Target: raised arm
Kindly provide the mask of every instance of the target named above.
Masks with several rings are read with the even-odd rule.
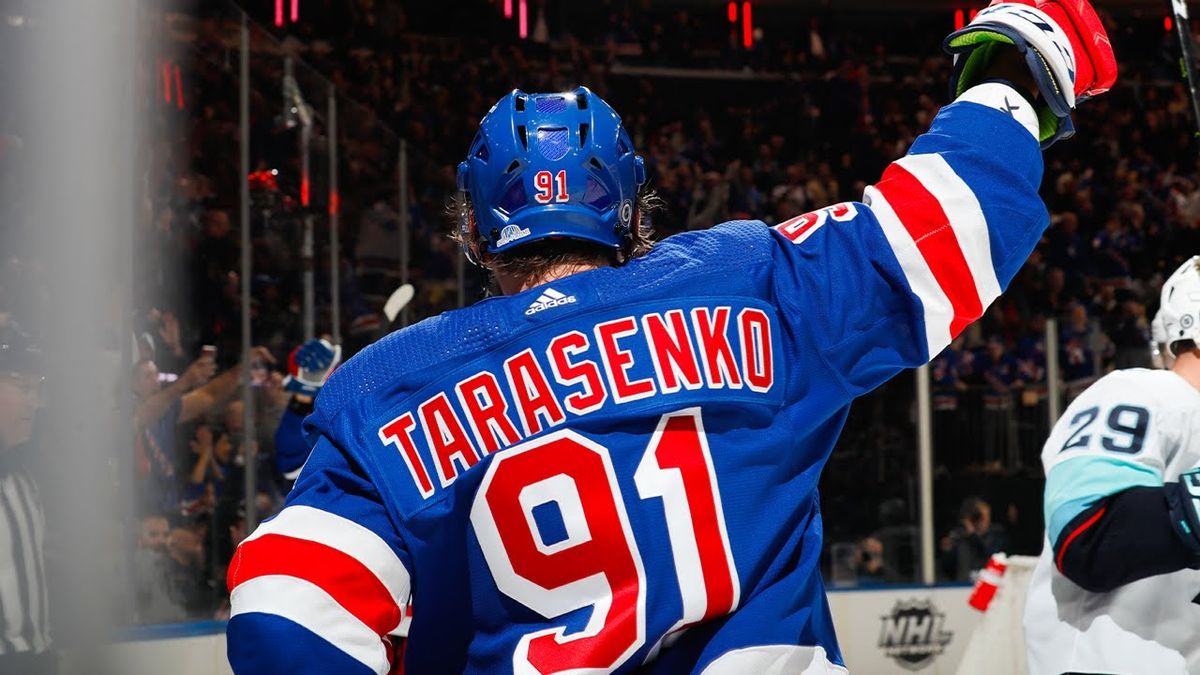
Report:
[[[238,364],[199,387],[183,396],[179,421],[185,423],[193,420],[233,395],[240,383],[242,369],[247,364]],[[254,347],[251,351],[251,358],[260,360],[266,363],[274,363],[275,359],[265,347]]]
[[[1033,250],[1049,220],[1038,192],[1043,166],[1034,130],[1035,118],[1031,104],[1009,86],[991,82],[972,89],[938,114],[928,132],[916,140],[909,154],[888,167],[879,182],[866,190],[863,202],[836,205],[775,226],[775,282],[781,305],[817,350],[851,397],[870,391],[902,369],[927,363],[995,300]],[[1011,111],[997,109],[1007,100]]]
[[[1054,107],[1063,105],[1061,83],[1031,68],[1033,36],[1020,52],[1020,40],[1006,37],[987,46],[986,53],[960,54],[955,80],[958,97],[938,114],[927,133],[918,138],[907,155],[888,166],[879,182],[867,189],[862,202],[840,204],[795,218],[775,227],[776,290],[781,304],[793,318],[796,332],[813,345],[850,397],[866,393],[905,368],[926,364],[995,300],[1016,274],[1038,242],[1049,220],[1038,193],[1043,169],[1040,147],[1067,134],[1070,113],[1060,118]],[[1022,5],[1015,9],[995,5],[970,27],[995,38],[992,23],[1008,22],[1020,29],[1040,33],[1048,18],[1028,25],[1020,17],[1037,10]],[[1057,67],[1071,61],[1072,44],[1065,39],[1050,42],[1066,51],[1038,61]]]
[[[134,413],[134,428],[139,431],[159,420],[175,402],[188,394],[189,390],[212,376],[215,366],[211,357],[204,356],[192,363],[178,379],[139,401]]]

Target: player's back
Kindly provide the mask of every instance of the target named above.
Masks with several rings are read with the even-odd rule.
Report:
[[[385,340],[345,366],[345,381],[371,376],[384,385],[345,405],[342,418],[369,429],[391,451],[369,453],[373,481],[383,484],[411,557],[414,605],[409,664],[498,673],[526,662],[545,669],[634,667],[669,644],[656,663],[665,673],[689,669],[696,663],[744,646],[782,645],[798,663],[840,657],[795,645],[835,644],[817,571],[821,531],[815,492],[818,474],[843,420],[848,396],[836,386],[825,395],[810,378],[822,369],[817,356],[793,347],[803,317],[781,318],[771,274],[771,234],[761,223],[746,223],[674,238],[623,268],[599,269],[450,313]],[[730,275],[709,262],[739,256]],[[334,395],[361,396],[332,384]],[[738,606],[738,618],[719,619]]]
[[[383,339],[343,365],[326,384],[306,425],[314,448],[284,508],[240,545],[231,569],[230,661],[246,672],[334,671],[386,673],[397,658],[388,652],[410,594],[415,608],[405,663],[414,672],[650,671],[664,673],[843,672],[818,568],[822,531],[815,485],[851,402],[903,370],[927,362],[996,298],[1037,242],[1048,218],[1036,191],[1042,177],[1034,114],[1001,85],[986,85],[970,99],[943,108],[932,126],[859,202],[834,205],[775,225],[746,221],[671,237],[629,264],[568,275],[529,290],[442,315]],[[264,658],[255,645],[285,639],[299,648]],[[515,227],[500,239],[528,236]]]
[[[1032,673],[1058,673],[1066,671],[1132,673],[1200,673],[1200,640],[1195,627],[1200,624],[1200,571],[1188,569],[1147,577],[1102,594],[1083,589],[1061,573],[1056,558],[1064,551],[1076,529],[1082,532],[1086,524],[1071,516],[1099,498],[1138,486],[1159,486],[1200,463],[1200,393],[1179,375],[1165,370],[1128,369],[1106,375],[1071,403],[1049,436],[1041,456],[1047,473],[1047,541],[1030,585],[1024,618]],[[1138,547],[1137,532],[1112,532],[1109,536],[1127,536],[1129,547]],[[1099,564],[1112,564],[1118,561],[1095,561]]]

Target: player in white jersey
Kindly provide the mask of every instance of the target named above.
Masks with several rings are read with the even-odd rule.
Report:
[[[1048,437],[1042,456],[1047,478],[1045,493],[1046,543],[1030,584],[1024,619],[1030,673],[1034,675],[1071,673],[1156,674],[1200,673],[1200,497],[1200,433],[1200,255],[1181,266],[1163,287],[1162,307],[1154,322],[1155,343],[1159,341],[1165,369],[1130,369],[1113,372],[1095,383],[1069,406]]]

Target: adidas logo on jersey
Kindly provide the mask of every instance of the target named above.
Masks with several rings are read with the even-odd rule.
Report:
[[[567,296],[553,289],[548,288],[531,304],[525,312],[526,315],[531,315],[544,310],[556,307],[575,303],[577,300],[575,296]]]

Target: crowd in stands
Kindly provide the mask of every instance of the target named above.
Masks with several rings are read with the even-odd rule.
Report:
[[[139,587],[135,620],[148,623],[223,616],[224,565],[245,533],[243,475],[248,461],[256,465],[258,516],[277,509],[289,484],[273,464],[275,428],[292,400],[280,373],[291,349],[302,342],[302,228],[306,214],[318,213],[316,261],[326,260],[326,195],[314,194],[309,210],[301,204],[297,131],[280,120],[285,54],[326,78],[340,93],[341,330],[347,357],[394,326],[382,317],[382,301],[398,281],[401,230],[397,181],[399,138],[407,139],[411,278],[418,291],[408,318],[417,319],[457,306],[456,250],[444,209],[454,190],[454,167],[490,104],[516,85],[530,92],[589,86],[621,111],[664,207],[651,220],[659,238],[743,217],[774,223],[826,204],[857,199],[890,161],[902,155],[945,102],[949,60],[936,52],[950,17],[902,14],[868,17],[764,8],[756,45],[747,49],[721,9],[659,11],[635,0],[598,2],[583,19],[567,0],[530,2],[530,38],[522,41],[495,2],[476,1],[432,8],[391,0],[305,0],[303,22],[271,29],[269,15],[255,15],[252,111],[253,219],[253,329],[257,348],[248,362],[240,355],[240,247],[237,235],[237,23],[229,10],[194,16],[164,8],[168,57],[179,64],[185,105],[148,91],[145,106],[158,138],[147,150],[133,305],[136,349],[131,377],[139,530],[130,534]],[[1068,397],[1111,368],[1148,365],[1149,324],[1162,280],[1182,257],[1200,251],[1200,188],[1186,92],[1173,81],[1168,37],[1156,21],[1124,24],[1113,36],[1126,71],[1116,92],[1077,115],[1079,137],[1049,150],[1042,191],[1053,217],[1044,241],[1001,300],[932,363],[941,576],[960,580],[996,547],[1034,554],[1041,546],[1039,450],[1048,429],[1046,323],[1057,321],[1062,378]],[[904,376],[857,404],[823,481],[828,540],[857,541],[856,568],[863,581],[914,579],[915,463],[911,376]],[[238,383],[243,368],[253,369],[256,438],[246,438]],[[317,271],[317,333],[331,332],[327,272]],[[4,151],[16,138],[0,125],[0,199],[6,195]],[[469,303],[486,283],[468,270]],[[6,253],[4,275],[29,264]],[[17,308],[0,306],[0,321],[21,321]],[[318,179],[328,175],[317,156]]]

